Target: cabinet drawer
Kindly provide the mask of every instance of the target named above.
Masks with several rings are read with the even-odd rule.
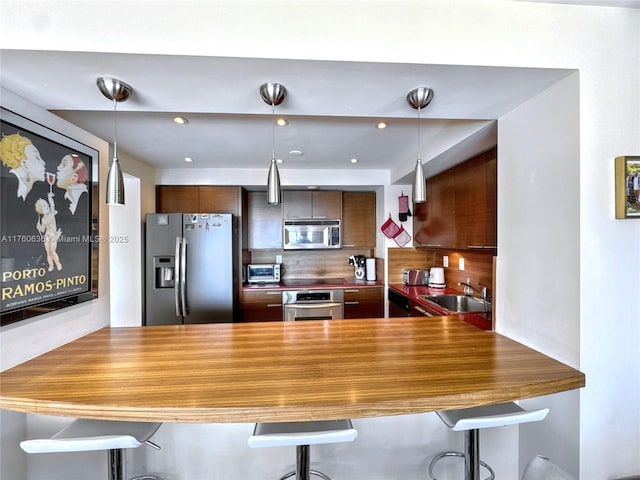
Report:
[[[368,287],[366,288],[352,288],[344,290],[344,319],[357,318],[382,318],[384,315],[383,287]]]
[[[242,307],[243,315],[243,321],[283,321],[282,292],[278,290],[264,291],[245,291],[243,293]]]

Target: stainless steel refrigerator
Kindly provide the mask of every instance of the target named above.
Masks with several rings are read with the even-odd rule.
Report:
[[[163,325],[228,322],[233,322],[234,288],[233,262],[234,252],[232,214],[209,214],[175,213],[171,214],[148,214],[146,218],[145,317],[145,325]]]

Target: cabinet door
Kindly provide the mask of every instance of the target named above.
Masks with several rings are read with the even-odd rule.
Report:
[[[455,197],[456,185],[454,171],[448,170],[427,180],[427,202],[419,204],[414,204],[414,240],[417,246],[448,248],[454,247],[455,231]]]
[[[486,241],[487,198],[486,179],[487,166],[486,159],[481,155],[454,168],[456,185],[455,202],[455,229],[456,235],[455,248],[483,248]]]
[[[342,193],[339,191],[285,191],[283,193],[283,213],[285,219],[313,218],[318,219],[340,219],[342,216]]]
[[[485,247],[497,248],[497,159],[495,154],[487,161],[486,170],[486,199],[487,203],[486,212],[486,234]]]
[[[342,192],[338,191],[314,191],[312,194],[312,216],[316,219],[342,219]]]
[[[267,203],[267,192],[247,192],[248,212],[248,246],[249,250],[269,249],[282,249],[282,204],[272,205]]]
[[[344,290],[344,319],[362,318],[382,318],[384,314],[383,291],[383,287],[365,287],[367,288],[347,289]]]
[[[195,186],[168,186],[162,185],[156,187],[156,213],[195,213],[199,212],[199,187]]]
[[[312,218],[312,191],[292,191],[286,190],[282,192],[283,204],[283,214],[285,219]]]
[[[342,247],[368,248],[375,248],[376,244],[376,197],[375,192],[343,192],[342,207]]]
[[[242,300],[243,321],[248,322],[277,321],[283,321],[282,292],[278,290],[268,290],[252,291],[244,290]]]
[[[230,213],[235,216],[240,216],[240,187],[234,186],[199,186],[199,213]]]

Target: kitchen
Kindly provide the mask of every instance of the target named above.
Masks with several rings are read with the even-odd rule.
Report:
[[[612,127],[604,131],[592,125],[601,124],[600,119],[613,117],[609,112],[613,105],[581,104],[581,133],[579,141],[576,132],[567,131],[567,125],[578,125],[574,118],[558,118],[558,131],[562,131],[566,140],[581,145],[587,164],[581,167],[581,180],[574,179],[560,189],[552,178],[543,176],[545,171],[553,171],[565,182],[572,177],[578,162],[565,166],[556,162],[545,163],[544,158],[557,159],[559,154],[550,144],[548,150],[531,134],[528,145],[525,138],[518,138],[524,145],[514,145],[503,138],[517,133],[519,125],[527,124],[528,133],[536,126],[517,116],[529,116],[533,107],[535,115],[542,115],[543,102],[550,102],[547,108],[553,117],[562,111],[554,106],[558,100],[562,105],[575,105],[579,102],[570,92],[577,87],[577,79],[571,78],[535,102],[501,120],[499,144],[502,150],[501,159],[519,155],[530,160],[529,168],[510,167],[500,172],[501,184],[509,192],[510,185],[517,186],[520,196],[509,195],[499,202],[499,225],[509,225],[509,235],[499,240],[500,255],[517,260],[503,265],[498,264],[498,278],[504,278],[504,284],[498,287],[497,314],[519,315],[517,319],[509,320],[501,327],[505,333],[533,344],[542,350],[553,351],[563,359],[570,360],[579,357],[590,366],[596,361],[592,352],[600,351],[600,316],[607,316],[610,307],[601,306],[598,300],[585,295],[580,296],[575,283],[577,278],[587,279],[598,291],[613,295],[617,300],[616,314],[621,315],[622,323],[633,332],[633,325],[624,312],[634,310],[633,296],[612,290],[625,289],[637,279],[637,274],[630,273],[628,264],[637,265],[637,258],[618,259],[613,252],[602,254],[587,238],[603,238],[603,242],[612,242],[617,246],[616,250],[624,249],[636,232],[633,225],[610,222],[608,213],[609,197],[603,186],[609,165],[598,166],[625,149]],[[633,45],[631,33],[622,33],[616,28],[609,29],[624,37],[607,40],[598,44],[577,31],[568,20],[573,12],[577,12],[595,23],[607,11],[607,18],[615,23],[613,10],[602,9],[588,10],[583,7],[556,7],[552,6],[520,7],[512,6],[507,13],[522,22],[522,15],[533,15],[540,18],[548,15],[563,23],[563,28],[576,31],[576,39],[559,39],[546,22],[541,20],[541,29],[526,35],[526,39],[503,35],[505,43],[536,43],[539,35],[549,34],[554,41],[567,42],[572,53],[555,52],[556,58],[551,64],[562,65],[578,63],[581,70],[580,92],[590,98],[596,98],[595,91],[622,91],[632,98],[637,94],[622,75],[604,77],[600,75],[601,65],[594,59],[578,55],[587,44],[591,52],[602,52],[617,41]],[[58,344],[71,339],[79,333],[109,322],[104,306],[109,298],[106,292],[95,305],[76,308],[79,317],[57,316],[39,324],[30,323],[19,329],[3,329],[3,356],[6,362],[13,363],[31,354],[23,346],[23,337],[40,338],[43,346],[51,343]],[[582,433],[580,462],[584,464],[585,471],[599,471],[598,479],[615,472],[625,473],[608,464],[607,455],[600,452],[588,454],[594,448],[588,438],[597,439],[610,428],[622,433],[611,442],[612,457],[619,464],[629,463],[629,457],[624,455],[634,444],[635,435],[628,430],[633,421],[615,427],[600,425],[598,413],[624,399],[626,394],[616,401],[608,394],[594,392],[582,399],[582,408],[589,412],[582,415],[580,421]],[[197,178],[189,178],[186,172],[164,171],[156,174],[143,165],[128,162],[127,173],[138,176],[143,191],[151,184],[190,184],[213,183],[220,177],[201,175]],[[266,168],[260,172],[231,172],[223,178],[228,185],[262,184]],[[601,212],[583,215],[583,230],[580,234],[574,224],[568,226],[564,221],[567,217],[576,218],[580,216],[577,206],[579,184],[594,196],[581,198],[583,212]],[[402,186],[390,185],[377,200],[383,203],[382,213],[396,208],[397,198],[402,192]],[[406,428],[431,432],[436,437],[441,433],[435,423],[431,425],[427,418],[397,420]],[[558,305],[554,296],[548,292],[550,280],[555,291],[561,285],[569,304],[581,305],[580,314],[573,312],[563,303],[558,313],[552,313]],[[637,118],[628,112],[627,100],[621,99],[614,102],[616,115],[624,115],[624,124],[637,125]],[[615,350],[634,358],[634,352],[617,336],[629,337],[625,334],[611,332]],[[594,367],[596,374],[610,379],[611,371],[617,371],[616,360],[605,359],[605,364]],[[572,333],[560,333],[559,325],[576,316],[580,316],[581,336],[576,334],[577,326],[569,328]],[[463,63],[477,63],[479,58],[448,50],[448,60]],[[519,60],[507,54],[497,59],[481,54],[480,62],[521,64]],[[407,48],[412,52],[412,42],[395,39],[402,48],[375,54],[395,60],[398,51]],[[620,285],[613,288],[603,273],[613,266],[622,276]],[[404,449],[402,454],[415,460],[423,456],[419,438],[416,433],[414,450]],[[331,172],[314,172],[313,179],[320,183],[330,185],[336,181]],[[372,420],[368,428],[372,431],[392,426],[390,419]],[[606,71],[616,70],[630,64],[622,59],[608,59]],[[631,128],[626,133],[627,151],[637,144],[635,137],[638,128]],[[382,180],[349,178],[348,183],[385,184],[387,178],[381,174]],[[153,186],[139,201],[147,206],[145,211],[154,211],[148,204],[153,202]],[[341,49],[350,42],[339,34],[332,45]],[[454,35],[437,26],[437,14],[431,26],[453,41]],[[553,225],[556,235],[552,242],[545,233],[544,225]],[[471,11],[458,13],[469,20],[480,13],[471,6]],[[476,28],[477,37],[475,41],[488,48],[492,48]],[[189,436],[191,426],[176,426],[178,434]],[[103,288],[108,286],[107,266],[101,270]],[[301,185],[309,182],[298,178],[299,174],[292,172],[291,181]],[[538,255],[534,261],[527,254],[528,250],[541,251],[548,255]],[[580,262],[575,253],[577,244],[581,246],[581,255],[590,260]],[[538,299],[535,312],[528,313],[531,297]],[[557,211],[557,205],[573,206],[573,212]],[[549,132],[541,127],[537,134],[548,138]],[[576,158],[570,149],[562,149],[568,158]],[[540,189],[551,193],[542,199],[537,194]],[[70,129],[68,134],[77,134],[75,129],[62,124],[61,129]],[[383,25],[383,14],[374,14],[375,19]],[[103,158],[110,158],[104,145],[101,149]],[[503,439],[495,438],[497,449],[501,446]],[[349,55],[359,58],[355,50],[349,50]],[[632,369],[627,378],[637,377]],[[536,331],[546,331],[544,335],[534,333],[533,324]],[[434,61],[433,56],[425,55],[424,59]],[[26,111],[33,112],[33,107],[26,105]],[[541,64],[549,64],[538,55]],[[531,165],[537,165],[535,172],[531,172]],[[553,279],[549,278],[549,271],[554,271]],[[626,382],[623,391],[630,391]],[[386,212],[376,225],[386,218]],[[563,347],[553,347],[558,341]],[[528,219],[521,218],[524,210]],[[43,119],[50,120],[45,114],[41,114]],[[578,337],[583,346],[576,344]],[[175,448],[172,444],[165,452]],[[369,39],[375,38],[372,30]],[[599,354],[597,363],[603,360]],[[202,430],[203,440],[207,433]],[[53,12],[48,13],[57,19]]]

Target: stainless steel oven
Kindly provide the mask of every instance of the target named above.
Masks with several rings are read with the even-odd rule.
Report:
[[[343,290],[339,289],[333,290],[312,289],[308,290],[283,291],[283,316],[284,321],[316,320],[330,320],[343,318],[343,309],[344,297]]]

